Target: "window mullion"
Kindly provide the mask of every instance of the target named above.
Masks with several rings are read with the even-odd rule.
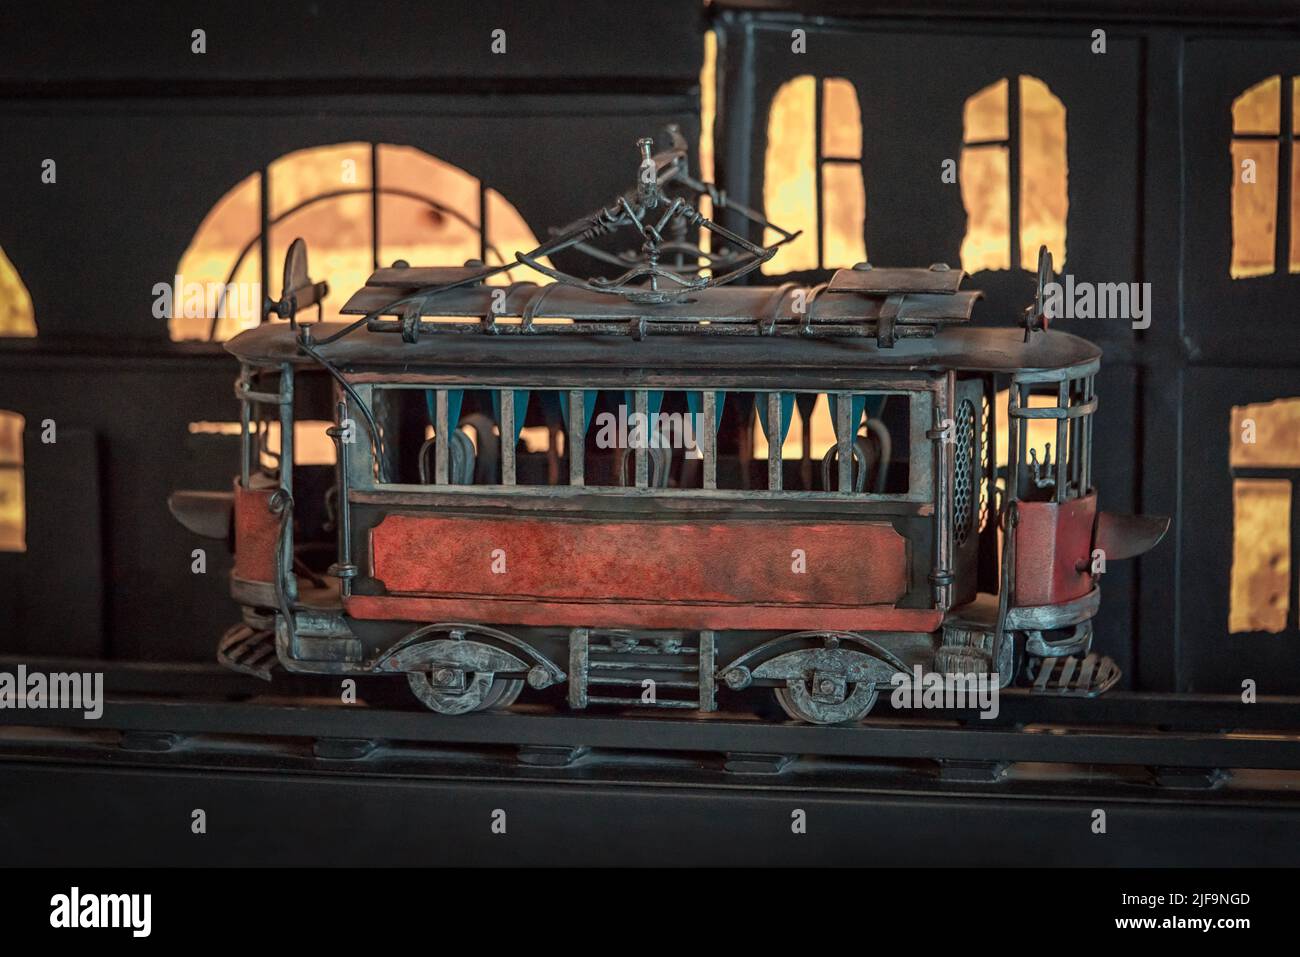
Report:
[[[1008,80],[1008,189],[1010,245],[1010,268],[1013,272],[1021,267],[1021,234],[1020,223],[1021,213],[1020,176],[1021,104],[1019,75],[1013,75]]]
[[[818,77],[815,81],[814,110],[815,170],[815,186],[817,237],[817,260],[819,268],[825,268],[825,216],[823,196],[823,176],[822,172],[824,124],[823,108],[824,100],[824,78]]]
[[[1280,84],[1281,106],[1281,124],[1279,128],[1277,162],[1277,202],[1275,244],[1275,274],[1287,274],[1290,270],[1291,254],[1290,245],[1291,223],[1291,190],[1293,138],[1293,84],[1286,81],[1285,76]]]
[[[380,217],[379,200],[379,181],[378,144],[371,142],[370,146],[371,188],[372,268],[378,270],[380,261],[379,252]]]

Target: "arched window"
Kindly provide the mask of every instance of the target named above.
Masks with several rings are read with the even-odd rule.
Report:
[[[1000,269],[1036,270],[1038,248],[1046,244],[1058,267],[1066,256],[1066,226],[1068,207],[1066,108],[1042,80],[1026,75],[996,81],[968,98],[963,110],[963,143],[959,180],[968,222],[960,253],[962,268],[969,273]]]
[[[861,164],[862,130],[857,92],[848,79],[800,76],[787,81],[778,90],[769,109],[764,182],[764,213],[768,220],[792,231],[803,230],[801,237],[785,245],[761,270],[768,274],[782,274],[806,270],[848,267],[867,259],[864,234],[866,207]],[[769,229],[765,242],[775,242],[780,235]]]
[[[239,183],[216,203],[203,221],[177,267],[169,325],[172,340],[224,340],[261,321],[263,257],[271,291],[278,293],[280,268],[289,244],[299,235],[307,240],[312,279],[329,281],[331,291],[324,308],[324,319],[337,318],[337,310],[377,267],[401,259],[415,265],[459,265],[472,258],[499,265],[538,245],[538,241],[511,202],[470,174],[414,147],[355,142],[315,147],[287,154]]]
[[[1234,519],[1229,615],[1229,632],[1276,632],[1300,630],[1300,449],[1300,398],[1283,398],[1272,402],[1232,407],[1229,461],[1233,477]]]
[[[33,337],[37,335],[32,301],[15,268],[0,249],[0,337]]]
[[[1231,151],[1233,164],[1232,207],[1232,254],[1229,273],[1232,278],[1251,278],[1275,273],[1279,262],[1288,263],[1288,272],[1300,273],[1300,160],[1293,148],[1295,133],[1300,130],[1300,119],[1295,112],[1295,100],[1300,94],[1300,75],[1284,81],[1282,76],[1276,74],[1245,90],[1232,104],[1233,133]]]
[[[23,462],[23,445],[24,417],[18,413],[0,410],[0,552],[22,552],[26,550],[25,535],[26,527],[25,488]]]

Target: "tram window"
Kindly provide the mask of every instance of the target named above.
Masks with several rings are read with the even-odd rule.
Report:
[[[1026,501],[1069,500],[1085,494],[1090,487],[1091,411],[1084,408],[1095,402],[1092,380],[1088,377],[1063,381],[1015,385],[1020,391],[1020,407],[1031,414],[1059,408],[1069,413],[1062,417],[1047,417],[1040,414],[1020,417],[1019,437],[1017,497]],[[1009,390],[998,392],[998,466],[1005,471],[1010,455]]]
[[[387,484],[623,487],[838,492],[840,480],[836,426],[837,393],[783,392],[777,400],[784,434],[778,465],[773,465],[765,424],[770,394],[749,391],[489,389],[464,390],[382,386],[374,389],[372,406],[382,439]],[[900,393],[857,393],[845,414],[856,418],[850,474],[851,489],[869,495],[907,495],[910,489],[911,446],[914,440],[910,396]],[[439,479],[437,421],[441,413],[456,423],[443,477]],[[714,452],[705,455],[705,408],[714,408]],[[774,469],[779,469],[779,482],[769,482]],[[648,442],[641,456],[637,445]]]
[[[700,487],[701,479],[698,419],[690,413],[688,394],[681,391],[628,389],[599,392],[587,435],[584,477],[585,485],[657,488]]]
[[[850,404],[849,415],[855,420],[852,474],[853,488],[868,494],[906,494],[909,490],[910,434],[910,398],[904,394],[859,393]],[[778,400],[784,433],[780,446],[779,489],[791,491],[835,491],[839,490],[838,445],[835,417],[838,399],[828,393],[782,393]],[[778,488],[771,480],[773,469],[768,425],[769,393],[749,393],[736,397],[736,414],[748,424],[741,426],[734,469],[722,467],[732,449],[726,441],[719,439],[719,486],[725,488],[723,475],[737,478],[741,488]]]
[[[381,435],[388,482],[395,484],[438,484],[436,429],[439,395],[444,397],[447,413],[455,432],[448,453],[448,470],[445,484],[495,484],[499,479],[500,442],[490,392],[486,390],[440,390],[417,388],[380,387],[374,390],[372,410]]]
[[[513,484],[534,486],[569,485],[568,430],[566,424],[566,404],[569,398],[568,392],[563,390],[531,390],[525,394],[516,389],[514,396],[516,412],[515,425],[519,435],[514,444]],[[503,456],[503,469],[509,468],[509,456]]]

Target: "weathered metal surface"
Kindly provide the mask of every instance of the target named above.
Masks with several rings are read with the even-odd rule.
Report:
[[[855,606],[893,604],[907,591],[907,541],[886,523],[806,523],[776,520],[691,523],[662,523],[397,514],[388,515],[371,531],[372,573],[394,595],[471,596],[554,600]],[[792,554],[805,554],[806,572],[792,572]]]
[[[232,492],[205,491],[176,491],[168,497],[168,510],[187,530],[199,536],[219,540],[229,540],[233,530],[233,518],[234,496]]]
[[[241,622],[225,632],[218,646],[217,660],[227,668],[266,681],[271,681],[272,672],[279,664],[276,652],[274,631],[263,629],[255,629]]]
[[[584,708],[592,704],[655,709],[713,711],[716,706],[714,633],[709,631],[640,637],[634,631],[575,628],[569,633],[568,703],[575,708]]]
[[[1091,621],[1076,625],[1071,633],[1066,638],[1054,641],[1046,640],[1041,631],[1033,630],[1027,631],[1025,649],[1027,654],[1039,657],[1062,657],[1072,655],[1086,654],[1091,644],[1093,635]]]
[[[1051,605],[1082,597],[1092,589],[1092,577],[1088,571],[1097,496],[1089,496],[1064,502],[1019,502],[1016,539],[1014,603],[1018,605]]]
[[[234,495],[235,533],[235,550],[234,577],[249,582],[272,582],[275,576],[276,552],[280,529],[280,517],[271,511],[270,504],[274,489],[248,489],[236,483]]]
[[[1030,660],[1028,676],[1032,682],[1030,689],[1033,694],[1056,694],[1083,697],[1095,697],[1105,692],[1118,683],[1122,675],[1121,669],[1111,658],[1094,652],[1080,659],[1074,656],[1035,658]]]
[[[361,330],[314,350],[342,370],[371,369],[472,370],[481,377],[483,366],[496,370],[504,382],[509,369],[536,372],[552,367],[707,370],[722,378],[737,369],[793,371],[816,370],[831,378],[848,370],[1014,372],[1088,367],[1100,358],[1100,349],[1083,339],[1056,331],[1036,335],[1026,344],[1015,328],[946,328],[927,339],[900,339],[893,348],[881,349],[871,337],[794,337],[650,335],[640,342],[625,336],[503,334],[497,336],[455,335],[425,337],[413,344],[402,343],[399,337]],[[255,363],[293,362],[307,365],[316,361],[301,351],[291,331],[283,324],[263,324],[228,341],[226,349],[243,360]],[[320,338],[343,331],[344,325],[326,322],[316,330]]]
[[[1103,510],[1098,514],[1094,545],[1103,551],[1107,560],[1122,559],[1139,556],[1157,545],[1168,530],[1170,519],[1162,516],[1151,516],[1114,513]]]
[[[466,286],[449,290],[430,301],[423,315],[477,320],[490,313],[497,319],[571,319],[577,322],[626,324],[630,320],[645,318],[648,324],[705,322],[753,326],[761,321],[767,326],[874,322],[888,308],[899,326],[916,325],[930,326],[966,322],[982,293],[974,290],[961,292],[917,289],[890,307],[888,296],[812,295],[813,287],[790,287],[774,299],[772,288],[760,286],[702,290],[686,301],[652,304],[627,301],[579,288],[520,282],[507,287]],[[367,285],[352,296],[340,312],[345,315],[405,315],[405,305],[391,305],[420,286]],[[563,326],[539,325],[529,331],[540,337],[562,330]],[[436,332],[430,323],[422,323],[421,334]],[[719,332],[706,326],[695,330],[702,335]],[[387,330],[387,325],[374,324],[370,331]],[[481,331],[466,324],[461,333]]]
[[[901,632],[932,632],[941,624],[942,612],[932,609],[907,609],[888,606],[835,607],[805,604],[733,605],[656,601],[607,603],[475,596],[439,598],[354,594],[343,601],[347,611],[353,618],[418,622],[453,617],[531,626],[570,626],[581,622],[609,628],[703,628],[719,630],[784,630],[822,628],[842,630]]]
[[[826,289],[827,293],[849,293],[867,296],[885,297],[897,294],[929,294],[952,295],[957,292],[966,274],[962,269],[953,269],[944,264],[936,264],[928,268],[882,268],[863,263],[848,269],[840,269],[835,272]]]
[[[416,642],[391,655],[385,663],[385,669],[406,672],[412,692],[430,709],[442,714],[455,715],[497,707],[508,707],[517,697],[523,686],[522,678],[502,679],[497,674],[504,672],[519,674],[528,671],[528,665],[516,656],[497,647],[453,633],[453,637]]]
[[[1007,609],[1005,627],[1014,630],[1047,630],[1074,626],[1095,616],[1100,606],[1100,588],[1095,586],[1081,598],[1055,604],[1038,606],[1017,606]],[[982,592],[976,599],[953,610],[945,617],[945,627],[951,624],[957,627],[990,630],[994,628],[998,615],[998,596]]]
[[[1079,598],[1054,604],[1031,606],[1017,606],[1007,609],[1006,627],[1019,630],[1054,629],[1074,626],[1095,616],[1100,606],[1100,588],[1094,585],[1091,590]]]
[[[378,287],[391,290],[390,297],[411,292],[423,287],[448,285],[469,279],[476,275],[479,270],[473,267],[463,266],[448,266],[414,267],[383,267],[373,272],[366,282],[366,287]]]
[[[327,282],[313,282],[309,277],[307,248],[304,240],[297,238],[291,244],[286,253],[282,278],[282,291],[280,300],[265,300],[265,313],[295,322],[298,312],[313,305],[320,306],[330,289]]]
[[[892,675],[899,670],[896,665],[852,647],[842,647],[837,639],[829,638],[825,647],[791,651],[766,661],[752,670],[752,679],[782,682],[775,690],[776,700],[791,718],[817,724],[836,724],[861,720],[875,704],[880,687],[888,684]]]

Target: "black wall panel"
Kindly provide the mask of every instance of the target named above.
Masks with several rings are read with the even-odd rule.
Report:
[[[1185,330],[1191,359],[1215,365],[1300,365],[1300,275],[1283,268],[1268,276],[1234,279],[1228,274],[1231,257],[1231,188],[1236,171],[1230,152],[1232,101],[1258,82],[1279,73],[1287,80],[1300,73],[1300,39],[1227,43],[1193,39],[1187,44],[1184,113],[1186,130],[1186,305]]]
[[[659,0],[651,7],[637,0],[525,3],[509,0],[444,0],[359,3],[348,0],[282,0],[263,4],[138,0],[129,6],[50,0],[37,4],[6,4],[0,12],[0,82],[61,92],[80,84],[117,84],[133,89],[184,86],[211,90],[223,84],[271,82],[306,89],[321,83],[402,85],[525,86],[568,83],[592,88],[689,87],[697,80],[703,10],[691,0]],[[195,28],[206,31],[206,54],[193,54],[191,36]],[[505,30],[505,53],[493,52],[492,32]]]
[[[1300,397],[1300,377],[1295,370],[1247,370],[1239,368],[1196,368],[1188,371],[1185,397],[1189,436],[1185,449],[1185,519],[1181,570],[1185,622],[1195,623],[1181,632],[1177,660],[1179,685],[1187,690],[1241,693],[1243,680],[1253,679],[1260,694],[1300,694],[1300,669],[1297,665],[1300,637],[1294,630],[1277,633],[1229,633],[1229,584],[1233,555],[1233,478],[1228,467],[1230,442],[1235,438],[1231,428],[1231,406],[1270,401],[1283,396]],[[1293,562],[1290,575],[1300,574]]]

